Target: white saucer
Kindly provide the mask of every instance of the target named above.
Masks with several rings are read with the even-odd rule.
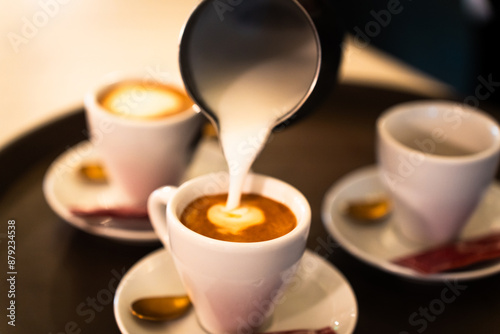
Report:
[[[329,189],[323,200],[322,213],[323,222],[327,230],[348,252],[367,263],[390,273],[417,280],[434,281],[465,279],[476,279],[500,272],[500,261],[489,262],[466,269],[443,273],[425,275],[408,268],[392,263],[392,259],[411,254],[422,250],[422,246],[413,244],[400,236],[394,229],[394,223],[391,216],[385,221],[369,225],[365,225],[354,222],[343,215],[341,207],[346,201],[384,193],[384,189],[380,181],[376,167],[369,166],[350,173],[340,180]],[[500,186],[495,183],[488,189],[483,200],[464,229],[460,237],[462,239],[485,235],[500,228]]]
[[[296,329],[318,329],[323,327],[330,326],[339,334],[353,333],[357,320],[357,305],[355,296],[350,285],[339,271],[313,252],[306,251],[302,259],[301,266],[297,274],[297,280],[291,284],[282,304],[277,305],[271,324],[265,331],[272,331]],[[123,334],[181,333],[198,334],[206,334],[198,324],[195,312],[192,308],[184,317],[171,322],[155,323],[139,320],[133,317],[129,309],[130,305],[135,299],[146,296],[183,294],[185,291],[179,278],[170,254],[162,248],[146,256],[132,267],[122,279],[117,289],[114,301],[114,312],[117,324]]]
[[[83,217],[74,215],[69,209],[73,207],[86,208],[113,207],[118,206],[123,202],[122,196],[111,183],[93,183],[83,180],[77,171],[83,162],[94,161],[99,163],[99,158],[92,144],[88,141],[84,141],[72,147],[62,154],[51,164],[44,177],[43,189],[45,197],[49,205],[60,217],[73,226],[91,234],[120,241],[139,243],[157,242],[158,239],[147,218],[140,219],[100,217]],[[227,169],[225,161],[217,142],[210,139],[203,139],[200,143],[189,167],[184,176],[184,180],[203,174]]]

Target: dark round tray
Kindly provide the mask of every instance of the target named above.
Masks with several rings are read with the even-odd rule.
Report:
[[[88,138],[83,110],[76,110],[66,116],[38,128],[0,150],[0,258],[3,262],[1,274],[0,333],[119,333],[113,314],[113,297],[119,280],[128,269],[142,257],[161,246],[157,244],[145,246],[123,244],[85,233],[71,226],[58,217],[47,204],[42,193],[43,177],[49,165],[55,158],[73,145]],[[499,275],[468,282],[445,282],[437,284],[426,284],[404,280],[368,266],[342,249],[326,232],[321,221],[321,205],[324,194],[335,181],[352,170],[375,163],[375,119],[385,109],[397,103],[425,97],[372,87],[339,85],[333,94],[318,110],[302,119],[276,131],[254,165],[254,171],[280,178],[300,189],[310,201],[312,210],[312,226],[307,248],[312,250],[321,249],[321,254],[341,271],[352,285],[358,301],[359,317],[355,333],[496,333],[500,327],[500,298]],[[9,220],[15,220],[15,298],[7,296],[10,290],[7,254]],[[15,327],[8,325],[9,302],[15,300]],[[495,118],[499,119],[498,109],[486,108]],[[454,291],[456,298],[443,300],[449,291]]]

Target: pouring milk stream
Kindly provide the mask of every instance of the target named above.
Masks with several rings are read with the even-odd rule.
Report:
[[[230,185],[227,209],[235,209],[239,204],[239,200],[244,179],[258,154],[263,148],[274,126],[299,103],[296,97],[304,90],[303,83],[300,78],[306,77],[310,69],[302,65],[301,58],[302,53],[308,53],[309,47],[304,50],[298,50],[296,57],[283,61],[279,58],[270,60],[247,71],[240,76],[223,92],[218,107],[214,112],[219,120],[219,135],[224,154],[228,164],[230,175]],[[297,68],[294,74],[286,73],[287,68]]]
[[[185,26],[180,47],[180,59],[181,73],[188,92],[201,109],[212,121],[218,130],[221,144],[228,166],[230,177],[227,204],[217,210],[222,217],[225,212],[232,212],[246,220],[252,219],[252,208],[241,208],[240,201],[244,180],[257,156],[265,145],[273,128],[297,111],[313,90],[319,71],[321,50],[317,33],[311,19],[298,2],[287,0],[274,1],[256,0],[243,2],[221,16],[213,6],[213,1],[203,1],[194,11]]]

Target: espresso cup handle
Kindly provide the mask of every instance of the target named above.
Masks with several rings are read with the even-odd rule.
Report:
[[[166,210],[168,203],[172,197],[176,192],[178,188],[174,186],[165,186],[155,190],[148,198],[148,213],[153,227],[157,235],[161,241],[168,250],[169,247],[169,240],[167,227]]]

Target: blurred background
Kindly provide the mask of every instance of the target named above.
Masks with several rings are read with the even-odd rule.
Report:
[[[355,38],[357,46],[362,47],[368,44],[389,54],[449,85],[460,94],[474,94],[477,85],[481,83],[478,77],[488,78],[491,74],[495,83],[500,87],[500,75],[498,71],[498,64],[500,57],[497,44],[499,30],[497,12],[499,4],[489,0],[369,0],[355,1],[339,0],[336,4],[342,23]],[[489,99],[498,101],[499,92],[493,92]]]
[[[83,94],[110,72],[122,71],[166,79],[181,83],[177,65],[177,42],[183,23],[198,0],[141,0],[2,0],[0,4],[0,147],[49,120],[78,110],[82,104]],[[445,97],[451,94],[479,96],[476,101],[492,103],[498,100],[498,53],[496,46],[498,27],[495,4],[486,0],[373,0],[369,1],[324,0],[332,10],[324,14],[338,20],[348,33],[342,47],[343,55],[338,82],[378,86],[421,93],[430,97]]]

